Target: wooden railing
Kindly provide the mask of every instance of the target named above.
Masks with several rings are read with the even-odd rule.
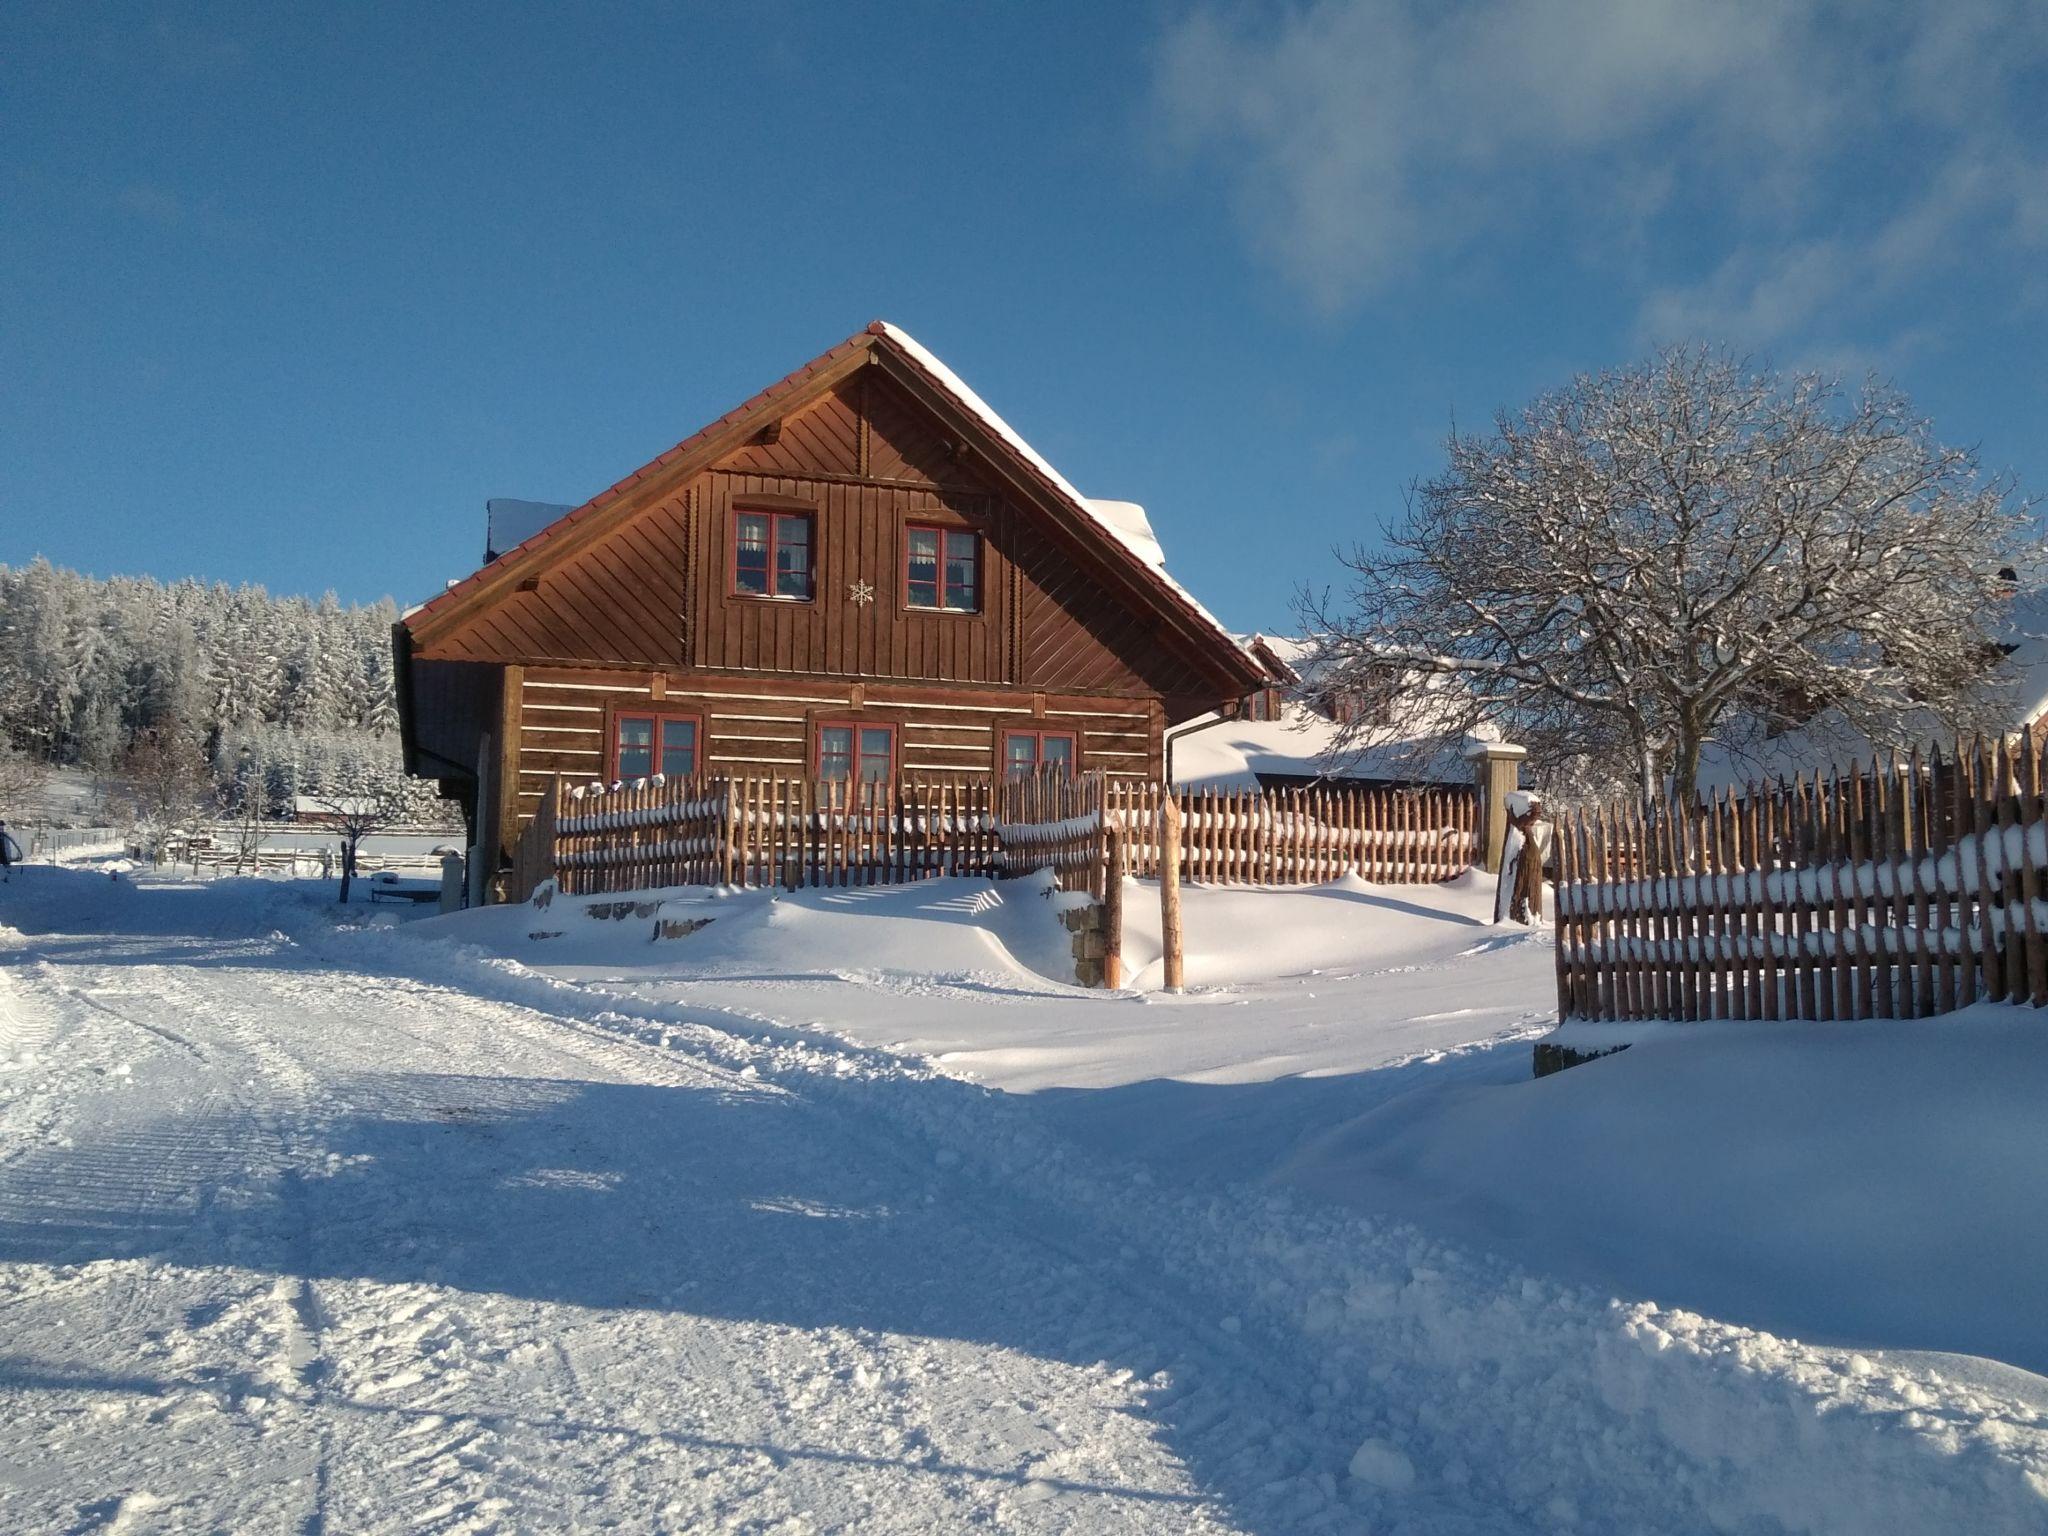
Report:
[[[614,789],[551,784],[515,848],[506,895],[523,901],[551,877],[565,894],[595,894],[695,884],[771,887],[896,884],[942,875],[1015,875],[1050,867],[1064,888],[1103,895],[1107,881],[1105,829],[1112,820],[1125,831],[1126,874],[1158,874],[1160,785],[1050,772],[991,783],[986,779],[848,783],[798,779],[705,777],[638,783]],[[1201,883],[1271,885],[1318,883],[1355,873],[1382,884],[1447,880],[1470,866],[1476,854],[1476,801],[1470,791],[1334,788],[1260,792],[1183,791],[1182,873]]]
[[[1557,973],[1560,1016],[1583,1019],[1861,1019],[1939,1015],[1981,1000],[2048,1003],[2048,837],[2043,798],[2048,778],[2039,741],[1958,743],[1954,752],[1853,767],[1841,775],[1756,785],[1648,814],[1628,806],[1565,816],[1557,826]]]

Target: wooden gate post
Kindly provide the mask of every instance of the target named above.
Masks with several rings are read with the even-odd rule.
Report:
[[[1121,987],[1121,947],[1123,924],[1124,829],[1113,821],[1106,827],[1103,908],[1104,935],[1103,986],[1115,991]]]
[[[1465,756],[1473,766],[1479,803],[1481,863],[1486,872],[1498,872],[1505,848],[1508,825],[1507,795],[1518,789],[1522,761],[1527,757],[1527,748],[1502,742],[1474,742],[1465,749]]]
[[[1163,990],[1176,995],[1183,990],[1183,938],[1180,893],[1181,811],[1171,788],[1161,794],[1160,815],[1160,879],[1163,953]]]

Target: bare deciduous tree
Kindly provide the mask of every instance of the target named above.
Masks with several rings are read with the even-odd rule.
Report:
[[[1981,476],[1973,453],[1941,446],[1898,391],[1873,383],[1853,399],[1820,375],[1772,376],[1709,349],[1675,348],[1640,366],[1587,377],[1497,421],[1491,435],[1452,434],[1444,473],[1417,486],[1383,547],[1354,549],[1344,601],[1305,597],[1304,616],[1323,648],[1327,680],[1372,704],[1394,700],[1438,731],[1499,729],[1528,745],[1547,782],[1605,789],[1632,783],[1647,797],[1697,782],[1702,746],[1736,718],[1800,721],[1830,706],[1877,743],[1889,743],[1929,709],[1956,726],[1981,724],[1998,655],[1995,630],[2023,520],[2007,485]]]
[[[359,846],[363,838],[401,820],[405,809],[403,793],[387,790],[379,793],[309,797],[313,805],[327,814],[341,835],[341,850],[339,902],[347,904],[357,871]]]
[[[0,814],[25,819],[29,801],[38,796],[50,777],[50,766],[0,741]]]
[[[209,777],[201,745],[193,734],[174,719],[138,735],[121,760],[116,803],[126,825],[133,831],[153,862],[161,862],[165,848],[174,834],[190,829],[209,788]]]

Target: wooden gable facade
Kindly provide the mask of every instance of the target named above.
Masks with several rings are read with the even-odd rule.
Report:
[[[695,773],[813,777],[845,766],[820,756],[849,741],[888,751],[892,774],[989,777],[1025,751],[1059,752],[1079,768],[1158,778],[1167,726],[1243,696],[1262,669],[1173,584],[1089,514],[1088,505],[908,337],[879,324],[841,344],[401,620],[396,637],[408,767],[463,801],[482,846],[504,859],[552,776],[609,780],[649,732]],[[760,592],[763,530],[806,568],[800,581],[782,571]],[[942,601],[911,578],[931,576],[933,549],[959,553]]]

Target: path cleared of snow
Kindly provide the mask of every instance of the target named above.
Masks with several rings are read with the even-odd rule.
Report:
[[[725,976],[660,997],[639,977],[564,979],[451,938],[460,924],[342,917],[286,886],[141,887],[35,869],[0,890],[0,1303],[9,1325],[0,1379],[0,1528],[34,1530],[934,1529],[1348,1531],[2037,1531],[2048,1511],[2048,1421],[2021,1400],[1907,1364],[1812,1347],[1538,1276],[1397,1224],[1237,1183],[1175,1184],[1047,1111],[1112,1089],[1002,1093],[860,1042],[832,1016],[848,997],[1022,1015],[1037,1008],[1184,1017],[1235,1012],[1256,1035],[1260,1007],[1087,998],[998,962],[939,981],[799,979],[788,955],[773,981]],[[1435,965],[1511,964],[1475,931]]]

